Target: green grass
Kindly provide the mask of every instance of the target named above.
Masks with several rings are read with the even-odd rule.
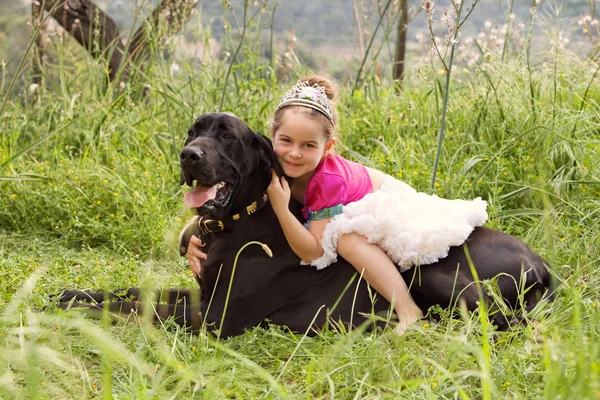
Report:
[[[176,236],[188,214],[183,205],[178,173],[178,150],[184,140],[187,127],[200,113],[217,110],[223,96],[225,107],[246,120],[255,131],[266,132],[267,121],[286,85],[271,86],[271,72],[249,52],[242,64],[234,64],[227,88],[223,88],[227,63],[182,62],[182,72],[171,77],[165,64],[154,70],[144,84],[151,88],[147,97],[140,97],[141,86],[105,90],[103,70],[95,61],[68,67],[69,57],[47,70],[46,84],[34,95],[25,90],[12,93],[0,123],[0,398],[350,398],[596,398],[600,395],[599,288],[600,133],[600,91],[596,81],[590,86],[597,64],[560,53],[555,75],[553,63],[533,65],[531,76],[521,57],[513,56],[501,63],[492,55],[476,68],[453,71],[446,132],[435,188],[429,189],[437,142],[441,97],[435,89],[446,78],[428,65],[412,64],[404,89],[397,97],[389,84],[367,74],[364,86],[355,91],[343,85],[338,106],[340,114],[340,153],[391,173],[421,190],[451,198],[484,197],[489,203],[490,218],[487,225],[518,236],[550,262],[562,283],[555,303],[539,305],[529,317],[540,321],[540,327],[529,325],[491,338],[488,325],[478,312],[457,317],[445,311],[439,323],[421,323],[401,338],[390,330],[348,332],[332,329],[312,339],[277,327],[252,330],[239,337],[219,341],[203,333],[193,336],[168,323],[154,328],[143,319],[113,325],[86,319],[73,312],[34,311],[51,303],[48,296],[68,287],[91,290],[130,287],[194,287],[195,283],[176,251]],[[66,74],[64,68],[77,68],[78,74]],[[531,80],[535,98],[529,98]],[[59,46],[57,54],[70,54]]]

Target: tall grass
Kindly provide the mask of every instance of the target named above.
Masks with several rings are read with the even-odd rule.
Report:
[[[346,332],[335,325],[313,338],[277,327],[252,330],[239,337],[219,341],[203,332],[194,336],[169,323],[155,327],[142,318],[109,326],[69,312],[33,312],[49,304],[48,296],[64,288],[99,289],[135,286],[158,287],[192,287],[196,284],[175,252],[175,238],[188,212],[183,208],[173,141],[183,143],[187,126],[201,113],[226,108],[245,118],[256,131],[266,132],[266,121],[285,85],[272,86],[271,60],[262,60],[255,50],[244,52],[245,46],[258,46],[254,39],[242,44],[243,58],[224,60],[179,60],[182,70],[174,75],[158,56],[147,80],[119,95],[97,89],[105,74],[99,62],[86,60],[87,67],[69,66],[69,51],[56,44],[61,63],[47,66],[46,86],[35,95],[5,92],[0,151],[0,398],[287,398],[596,398],[600,390],[600,304],[597,297],[600,238],[598,227],[600,205],[598,128],[600,91],[595,83],[598,63],[562,51],[549,55],[550,64],[535,63],[511,53],[492,53],[476,68],[456,68],[448,101],[447,128],[433,192],[446,198],[484,197],[489,203],[489,226],[515,234],[546,258],[562,283],[556,302],[539,306],[527,317],[541,322],[493,335],[484,310],[458,316],[442,309],[440,322],[422,322],[402,338],[388,330]],[[397,176],[420,190],[428,190],[436,149],[439,122],[434,88],[438,71],[412,59],[403,91],[397,96],[391,83],[365,76],[362,88],[343,86],[339,100],[341,153]],[[145,88],[151,88],[146,97],[128,96]],[[65,68],[77,68],[81,74],[64,73]],[[259,37],[253,27],[247,34]],[[535,81],[535,97],[529,94]],[[230,79],[224,78],[230,64]]]

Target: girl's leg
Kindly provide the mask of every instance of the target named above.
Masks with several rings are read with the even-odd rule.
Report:
[[[366,281],[393,306],[399,319],[397,330],[399,334],[403,334],[407,327],[416,322],[423,314],[411,296],[404,280],[394,264],[380,247],[374,244],[368,243],[364,236],[353,233],[341,236],[337,248],[338,254],[351,263],[358,272],[362,274]]]

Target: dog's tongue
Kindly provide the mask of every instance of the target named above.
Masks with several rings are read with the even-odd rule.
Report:
[[[218,183],[211,187],[205,187],[198,185],[191,191],[184,193],[184,201],[185,205],[189,208],[199,208],[209,200],[216,198],[217,188]]]

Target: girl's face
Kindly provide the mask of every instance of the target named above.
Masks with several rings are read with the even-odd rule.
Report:
[[[330,149],[334,142],[334,139],[327,141],[320,123],[300,112],[287,111],[283,118],[283,122],[279,128],[274,134],[274,149],[276,157],[286,175],[298,179],[302,182],[306,183],[313,175],[320,161]]]

